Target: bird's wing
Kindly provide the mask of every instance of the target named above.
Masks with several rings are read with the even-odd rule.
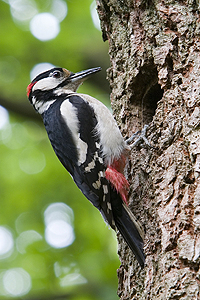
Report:
[[[72,176],[76,184],[89,201],[100,210],[106,221],[114,228],[113,217],[110,202],[110,196],[111,188],[109,183],[105,177],[105,167],[102,155],[102,150],[100,146],[99,139],[96,128],[97,120],[93,109],[84,99],[77,95],[72,95],[63,99],[61,95],[44,114],[43,119],[45,127],[54,150],[60,161]],[[69,128],[68,123],[69,121],[71,130]],[[80,125],[84,123],[84,127]]]

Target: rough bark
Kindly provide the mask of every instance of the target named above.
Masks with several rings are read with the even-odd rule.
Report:
[[[119,236],[119,253],[121,261],[121,265],[118,271],[119,285],[118,294],[121,299],[163,299],[200,299],[199,288],[200,272],[199,268],[200,256],[200,110],[200,29],[199,2],[189,0],[181,1],[113,0],[97,0],[97,7],[101,22],[104,40],[108,40],[111,66],[108,71],[108,77],[112,91],[111,96],[113,111],[122,132],[125,137],[142,128],[144,124],[149,124],[148,137],[154,148],[150,149],[137,148],[132,151],[130,163],[127,174],[131,183],[130,206],[132,210],[142,223],[146,233],[145,238],[146,265],[143,271]]]

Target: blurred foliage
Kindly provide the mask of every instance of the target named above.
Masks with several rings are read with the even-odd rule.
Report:
[[[60,32],[55,39],[44,42],[37,39],[30,33],[28,21],[23,23],[18,22],[13,17],[11,9],[13,5],[19,6],[30,1],[26,0],[8,0],[0,2],[0,88],[1,92],[0,106],[3,102],[5,108],[14,107],[9,114],[9,118],[0,129],[0,196],[1,200],[0,219],[0,228],[4,228],[11,236],[3,246],[4,239],[0,233],[0,299],[45,299],[112,300],[116,299],[117,281],[116,269],[119,265],[117,254],[117,245],[115,235],[104,223],[99,213],[80,192],[69,175],[59,162],[52,150],[42,123],[36,119],[30,119],[26,113],[30,106],[26,97],[26,87],[30,81],[30,70],[38,63],[47,62],[64,67],[74,72],[101,65],[103,71],[96,75],[82,86],[79,91],[90,94],[104,102],[109,103],[109,90],[105,71],[109,64],[107,52],[108,45],[102,42],[101,33],[94,26],[90,12],[91,0],[70,0],[66,2],[68,7],[68,14],[60,24]],[[46,229],[44,213],[51,203],[65,203],[73,210],[74,220],[70,221],[74,231],[75,239],[68,247],[62,247],[58,248],[50,246],[45,236]],[[40,12],[48,12],[53,0],[45,0],[35,1],[31,0]],[[24,105],[25,109],[23,116],[15,113],[15,107],[20,104]],[[0,114],[0,124],[5,114]],[[9,251],[4,250],[10,245]],[[14,273],[19,275],[17,280]]]

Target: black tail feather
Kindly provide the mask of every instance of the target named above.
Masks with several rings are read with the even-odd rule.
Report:
[[[143,249],[144,244],[143,241],[143,231],[139,224],[130,210],[123,202],[121,205],[121,209],[119,210],[113,210],[113,215],[115,223],[116,226],[119,231],[130,248],[136,257],[141,267],[144,267],[145,259],[145,257]]]

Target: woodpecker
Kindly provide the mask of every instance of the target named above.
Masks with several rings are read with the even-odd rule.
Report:
[[[145,256],[143,250],[143,232],[142,228],[128,207],[128,200],[129,184],[124,175],[124,170],[130,149],[129,145],[124,139],[111,113],[107,107],[95,98],[85,94],[81,94],[76,92],[81,83],[92,74],[99,72],[102,68],[98,67],[82,71],[77,73],[73,73],[66,69],[57,67],[37,75],[27,87],[27,95],[31,103],[35,109],[42,117],[49,139],[58,158],[65,168],[71,175],[75,183],[85,196],[100,212],[105,220],[115,231],[119,231],[130,248],[135,255],[141,267],[143,267],[145,262]]]

